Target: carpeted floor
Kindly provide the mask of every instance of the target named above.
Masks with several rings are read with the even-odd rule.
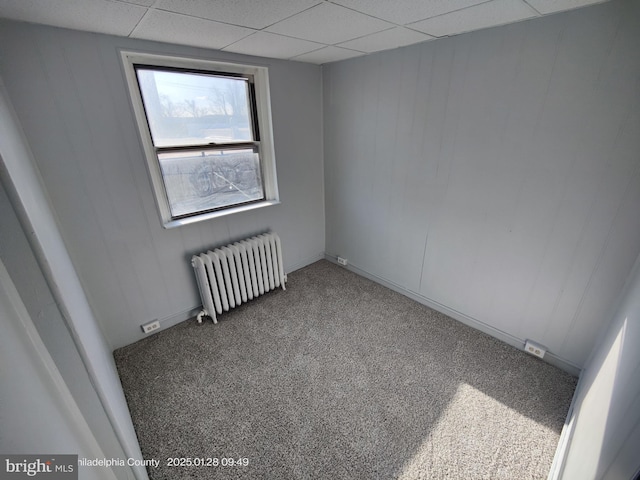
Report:
[[[290,274],[286,291],[275,291],[221,316],[217,325],[190,320],[115,352],[116,361],[144,457],[161,460],[159,468],[148,468],[151,479],[186,479],[232,478],[255,479],[546,479],[577,380],[552,366],[338,266],[322,261]],[[208,466],[167,466],[167,458],[202,458]]]

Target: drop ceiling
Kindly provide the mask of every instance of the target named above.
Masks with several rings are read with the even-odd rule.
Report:
[[[0,17],[73,29],[215,49],[238,53],[321,64],[345,59],[485,28],[516,22],[602,2],[603,0],[309,0],[0,0]]]

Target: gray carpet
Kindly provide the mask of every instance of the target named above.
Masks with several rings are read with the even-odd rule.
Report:
[[[162,460],[160,468],[148,468],[151,479],[220,478],[275,479],[546,479],[576,382],[573,377],[529,355],[329,262],[321,261],[289,275],[287,290],[272,292],[221,316],[219,325],[188,321],[114,352],[116,360],[144,457]],[[248,466],[167,467],[168,457],[191,457],[248,459]]]

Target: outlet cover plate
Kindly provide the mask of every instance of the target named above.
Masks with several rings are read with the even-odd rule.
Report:
[[[156,331],[160,329],[160,324],[158,320],[156,320],[143,325],[141,325],[141,327],[144,333],[150,333]]]
[[[525,345],[525,351],[528,353],[543,359],[547,349],[543,346],[536,343],[530,340],[526,340]]]

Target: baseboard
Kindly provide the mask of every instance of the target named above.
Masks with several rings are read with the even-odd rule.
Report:
[[[325,252],[321,252],[316,255],[295,263],[295,264],[285,266],[285,272],[290,273],[305,267],[309,265],[325,258]]]
[[[159,319],[160,327],[159,331],[169,328],[177,324],[187,320],[196,316],[202,309],[202,305],[200,305],[191,308],[165,318]]]
[[[369,279],[429,307],[482,332],[492,336],[520,350],[524,349],[525,340],[516,337],[500,330],[470,316],[448,307],[434,300],[412,291],[383,278],[368,272],[350,263],[345,268],[359,275]],[[580,376],[581,368],[571,362],[556,355],[551,352],[547,351],[543,360],[575,376]],[[337,264],[337,257],[325,253],[324,258],[333,263]]]
[[[198,305],[165,318],[159,319],[160,327],[155,333],[171,327],[177,324],[195,317],[202,309],[202,305]],[[325,254],[323,252],[291,265],[287,265],[284,272],[289,273],[298,270],[325,258]]]

